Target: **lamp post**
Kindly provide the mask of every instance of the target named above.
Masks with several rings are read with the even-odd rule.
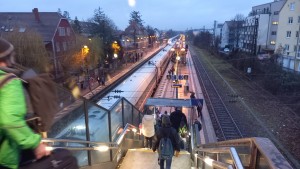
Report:
[[[175,70],[175,75],[178,75],[178,63],[180,60],[180,56],[178,55],[178,51],[176,54],[176,67],[175,65],[176,70],[175,68],[176,72]],[[177,87],[175,88],[176,94],[176,99],[178,99],[178,88]],[[177,78],[176,83],[178,83],[178,79]]]

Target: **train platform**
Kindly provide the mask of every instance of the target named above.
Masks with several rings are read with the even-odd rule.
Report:
[[[179,88],[172,87],[174,83],[172,79],[167,79],[168,71],[165,72],[162,79],[157,91],[154,96],[156,98],[176,98],[176,94],[178,99],[190,99],[191,92],[195,93],[196,98],[200,99],[204,99],[204,98],[198,79],[195,68],[194,69],[194,64],[191,58],[190,52],[188,52],[186,58],[186,64],[180,63],[174,63],[170,62],[167,70],[170,70],[174,65],[175,70],[175,74],[180,75],[188,75],[188,80],[180,80],[179,83],[183,86]],[[203,144],[208,143],[212,143],[217,141],[215,133],[206,105],[205,100],[204,101],[202,110],[203,118],[201,119],[197,116],[197,112],[196,108],[183,108],[182,111],[188,118],[188,115],[192,115],[194,120],[195,119],[201,122],[202,126],[202,130],[200,131],[201,143]],[[168,107],[164,107],[159,109],[162,115],[166,110],[169,114],[176,109]],[[176,90],[178,90],[177,95]]]
[[[89,99],[91,98],[102,90],[106,88],[106,86],[107,86],[113,83],[113,82],[127,73],[133,68],[137,66],[137,65],[150,57],[156,52],[160,50],[166,46],[164,45],[163,45],[158,48],[153,49],[146,53],[141,59],[136,62],[123,64],[121,68],[118,68],[109,72],[107,75],[107,78],[105,82],[105,85],[100,85],[96,80],[93,82],[92,82],[90,87],[81,90],[81,94],[84,98]]]

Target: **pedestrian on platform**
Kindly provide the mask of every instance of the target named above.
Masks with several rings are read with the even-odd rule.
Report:
[[[187,119],[184,113],[177,107],[176,106],[174,113],[173,111],[170,115],[170,118],[172,126],[173,127],[175,128],[177,132],[179,132],[179,128],[184,126],[184,124],[187,128],[188,127],[187,123]]]
[[[195,99],[196,97],[195,98],[195,93],[193,92],[191,92],[190,97],[190,99]]]
[[[105,76],[103,74],[101,77],[101,85],[105,86]]]
[[[142,122],[142,132],[145,137],[145,147],[151,149],[152,147],[152,143],[153,137],[155,134],[155,129],[154,127],[156,123],[155,120],[154,115],[150,114],[152,115],[145,114],[143,117]]]
[[[202,112],[202,105],[203,104],[199,103],[196,109],[197,109],[198,115],[198,117],[202,120],[203,117]]]
[[[159,157],[158,162],[160,166],[160,169],[164,169],[164,164],[166,160],[166,169],[170,169],[171,168],[172,158],[174,154],[174,149],[175,151],[175,157],[178,157],[180,150],[180,144],[179,146],[180,141],[179,136],[175,129],[171,126],[171,122],[169,116],[162,116],[162,126],[158,131],[156,134],[157,139],[152,149],[154,153],[157,150],[159,150]],[[167,158],[161,153],[167,153],[166,151],[162,152],[162,147],[161,145],[163,140],[167,140],[169,139],[170,141],[166,143],[171,143],[172,145],[165,147],[169,147],[171,148],[170,151],[171,155]]]
[[[100,86],[101,84],[101,80],[99,76],[97,76],[97,81]]]

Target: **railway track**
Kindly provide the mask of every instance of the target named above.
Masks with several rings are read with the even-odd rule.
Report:
[[[194,62],[194,65],[199,82],[203,91],[204,96],[210,117],[211,117],[212,123],[214,127],[218,141],[220,141],[240,138],[243,137],[241,132],[237,126],[233,118],[222,100],[222,99],[215,86],[208,75],[203,65],[201,60],[195,53],[192,49],[190,49],[192,58]]]

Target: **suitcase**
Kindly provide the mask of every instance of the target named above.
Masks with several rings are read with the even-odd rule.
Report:
[[[20,165],[20,169],[78,169],[77,159],[72,155],[70,151],[63,149],[57,149],[53,150],[50,156],[44,157],[42,159],[35,161],[37,160],[32,160],[24,162]]]

